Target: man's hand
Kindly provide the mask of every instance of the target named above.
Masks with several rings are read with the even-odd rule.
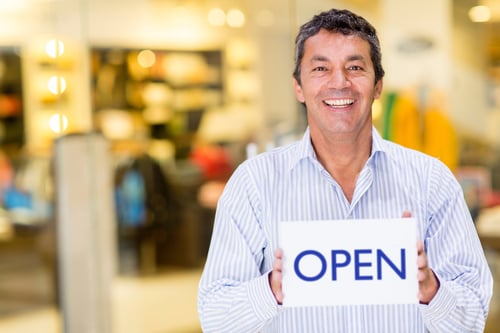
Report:
[[[418,297],[420,304],[429,304],[436,294],[438,290],[440,285],[438,280],[435,275],[431,269],[428,265],[428,261],[424,248],[423,242],[419,240],[417,243],[417,261],[418,273],[417,277],[419,284],[419,288]],[[403,218],[407,218],[411,217],[411,212],[405,211],[403,214]]]
[[[426,254],[424,250],[424,246],[422,241],[417,241],[417,249],[418,257],[417,257],[418,275],[419,289],[418,298],[421,304],[429,304],[436,294],[439,288],[440,284],[435,275],[429,266]]]
[[[269,282],[273,293],[277,301],[277,303],[281,305],[283,300],[282,285],[282,265],[283,253],[282,249],[277,249],[274,254],[275,255],[275,259],[273,263],[273,268],[269,275]]]

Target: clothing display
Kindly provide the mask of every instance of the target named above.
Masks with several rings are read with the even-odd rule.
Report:
[[[433,107],[426,110],[424,114],[424,126],[425,130],[423,136],[423,142],[424,152],[432,156],[438,157],[441,161],[447,165],[452,171],[456,170],[458,163],[458,140],[456,132],[450,121],[445,115],[443,111],[435,107]]]
[[[145,153],[119,165],[115,173],[115,195],[119,226],[128,226],[164,225],[168,222],[169,206],[172,200],[166,177],[159,163]]]
[[[395,99],[391,104],[393,109],[386,116],[390,119],[385,122],[388,127],[387,132],[388,136],[386,138],[392,141],[400,144],[406,147],[418,150],[422,150],[421,129],[420,113],[418,107],[418,105],[414,98],[408,93],[396,94]]]
[[[307,130],[302,140],[257,156],[242,163],[229,181],[219,201],[210,249],[200,284],[198,303],[201,324],[205,332],[369,332],[373,333],[400,332],[410,333],[439,332],[481,332],[492,291],[492,277],[459,184],[446,166],[436,159],[385,140],[373,129],[372,153],[359,175],[351,204],[346,198],[337,182],[332,178],[317,159]],[[327,307],[301,307],[285,308],[278,305],[269,286],[268,273],[272,270],[273,254],[278,245],[278,221],[301,221],[381,218],[400,218],[404,211],[410,211],[418,224],[418,237],[424,242],[428,260],[440,283],[439,291],[428,305],[362,305]]]
[[[447,115],[445,110],[439,105],[444,105],[444,101],[435,97],[432,103],[425,101],[418,101],[416,97],[409,92],[392,92],[386,95],[382,123],[382,133],[384,138],[409,148],[416,149],[439,159],[454,171],[458,165],[459,151],[457,132],[452,122]]]

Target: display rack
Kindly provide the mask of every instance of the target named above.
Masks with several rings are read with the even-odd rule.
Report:
[[[209,108],[223,105],[222,51],[218,50],[160,50],[121,48],[93,48],[91,52],[92,64],[92,79],[93,109],[97,119],[110,110],[123,112],[134,122],[144,125],[147,137],[155,139],[167,139],[175,142],[177,158],[185,158],[188,154],[193,137],[199,126],[202,115]],[[106,124],[97,122],[96,127],[106,133]],[[136,134],[142,132],[135,130]]]
[[[18,150],[24,143],[25,138],[24,131],[23,93],[21,75],[21,59],[19,54],[19,50],[15,47],[1,47],[0,50],[0,147],[8,152],[12,150]]]

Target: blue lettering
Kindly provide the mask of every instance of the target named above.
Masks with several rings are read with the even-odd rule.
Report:
[[[333,250],[331,251],[332,265],[332,280],[335,281],[337,280],[337,267],[344,267],[348,266],[351,260],[351,257],[348,251],[344,250]],[[343,255],[345,260],[341,262],[337,262],[337,255]]]
[[[406,253],[403,247],[400,251],[400,266],[398,267],[383,250],[379,249],[374,250],[370,249],[355,249],[353,255],[354,259],[352,264],[354,265],[354,279],[360,281],[373,280],[374,276],[370,274],[362,274],[362,269],[373,267],[375,263],[373,261],[375,258],[366,258],[363,260],[362,256],[373,254],[373,251],[376,251],[376,261],[377,280],[382,280],[383,276],[382,267],[384,263],[390,267],[402,280],[406,279]],[[302,280],[309,282],[313,282],[323,278],[328,268],[328,264],[324,255],[318,251],[314,250],[304,250],[297,255],[294,262],[294,269],[297,276]],[[332,281],[338,281],[338,270],[349,266],[353,260],[349,251],[341,249],[335,249],[331,251],[331,277]],[[313,256],[319,259],[321,266],[319,272],[314,275],[305,275],[301,270],[300,266],[301,260],[307,256]]]
[[[406,279],[406,260],[405,249],[401,249],[401,269],[399,270],[396,266],[382,250],[378,249],[377,252],[377,279],[380,280],[382,279],[382,261],[383,259],[402,280]]]
[[[327,264],[326,260],[322,254],[320,252],[312,250],[306,250],[302,252],[296,257],[296,258],[294,262],[294,268],[295,272],[300,279],[310,282],[320,280],[318,279],[322,278],[325,273],[327,268]],[[321,263],[321,269],[319,273],[315,276],[307,276],[303,274],[300,270],[300,260],[307,255],[313,255],[320,259]]]
[[[360,267],[371,267],[373,263],[369,262],[360,262],[360,255],[363,254],[371,254],[373,250],[369,249],[357,249],[359,250],[354,250],[355,272],[355,280],[373,280],[373,276],[369,275],[363,277],[360,273]]]

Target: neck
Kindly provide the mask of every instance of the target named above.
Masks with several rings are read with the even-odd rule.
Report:
[[[358,175],[366,163],[371,153],[372,141],[372,134],[370,130],[369,133],[353,138],[328,138],[324,136],[319,136],[315,137],[311,134],[311,139],[318,159],[329,173],[339,184],[342,188],[347,199],[351,201]]]

